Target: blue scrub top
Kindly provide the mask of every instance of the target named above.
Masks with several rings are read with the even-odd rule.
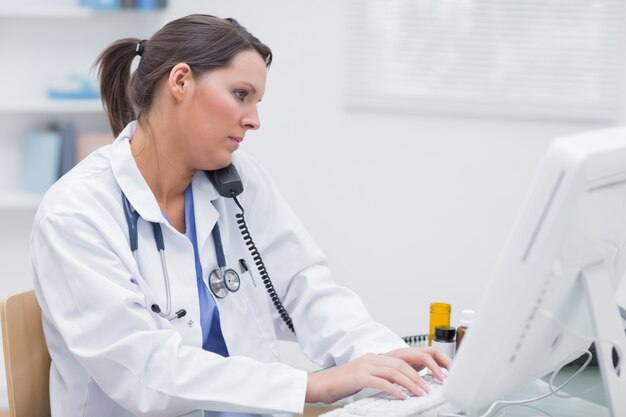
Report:
[[[196,229],[192,187],[189,185],[185,191],[185,209],[186,235],[192,244],[194,252],[195,266],[199,298],[200,311],[203,340],[202,346],[205,350],[213,352],[225,357],[229,356],[228,350],[223,337],[220,324],[219,311],[216,304],[203,280],[203,273],[202,266],[200,261],[196,233]]]

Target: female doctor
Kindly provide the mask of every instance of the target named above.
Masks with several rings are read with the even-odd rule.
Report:
[[[168,23],[149,40],[126,38],[109,45],[98,58],[102,97],[116,141],[90,155],[54,185],[45,196],[36,215],[31,241],[36,293],[42,309],[45,335],[52,360],[50,375],[52,416],[178,416],[196,410],[257,414],[281,412],[302,413],[304,402],[333,402],[369,386],[403,398],[402,386],[418,396],[428,389],[417,371],[426,367],[439,379],[451,360],[435,349],[411,349],[389,330],[373,321],[356,295],[334,283],[323,256],[264,171],[253,159],[237,151],[247,131],[260,128],[257,105],[263,96],[272,51],[233,19],[222,19],[206,15],[191,15]],[[326,370],[310,373],[281,364],[277,346],[277,339],[295,339],[309,358]],[[221,196],[203,170],[218,170],[233,163],[242,180],[243,192],[235,198]],[[137,55],[140,62],[131,76],[131,63]]]

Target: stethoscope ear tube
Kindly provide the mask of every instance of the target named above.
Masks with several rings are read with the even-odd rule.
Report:
[[[130,246],[131,252],[135,253],[138,248],[138,234],[137,225],[139,217],[139,213],[131,209],[130,203],[123,192],[122,196],[124,212],[129,232],[129,236]]]
[[[153,232],[157,249],[159,251],[164,252],[165,248],[162,230],[160,224],[158,223],[151,223],[153,228]]]
[[[152,304],[151,306],[151,310],[155,313],[159,314],[162,317],[166,318],[171,321],[175,319],[178,319],[184,317],[187,313],[185,309],[181,309],[177,311],[174,315],[170,316],[167,315],[161,312],[161,310],[158,304]]]

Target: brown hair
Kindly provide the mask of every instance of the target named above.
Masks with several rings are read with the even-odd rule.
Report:
[[[137,38],[124,38],[109,45],[98,57],[94,65],[98,67],[102,100],[108,115],[112,131],[116,137],[129,122],[137,118],[151,106],[158,83],[167,76],[173,67],[179,63],[188,63],[194,75],[201,75],[210,70],[228,66],[235,55],[241,51],[250,49],[258,51],[269,68],[272,60],[272,53],[269,47],[262,43],[235,20],[231,18],[223,19],[209,15],[194,14],[169,22],[147,41],[142,41]],[[137,68],[131,77],[131,64],[136,55],[142,55]]]

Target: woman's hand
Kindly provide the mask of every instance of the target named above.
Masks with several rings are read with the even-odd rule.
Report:
[[[404,400],[407,396],[396,384],[405,388],[418,397],[428,391],[427,385],[417,372],[427,367],[436,378],[443,381],[444,377],[440,367],[449,369],[452,361],[445,353],[435,348],[428,348],[404,348],[381,354],[366,354],[344,365],[313,373],[309,373],[306,396],[306,402],[321,402],[330,403],[354,394],[365,388],[376,388]]]

